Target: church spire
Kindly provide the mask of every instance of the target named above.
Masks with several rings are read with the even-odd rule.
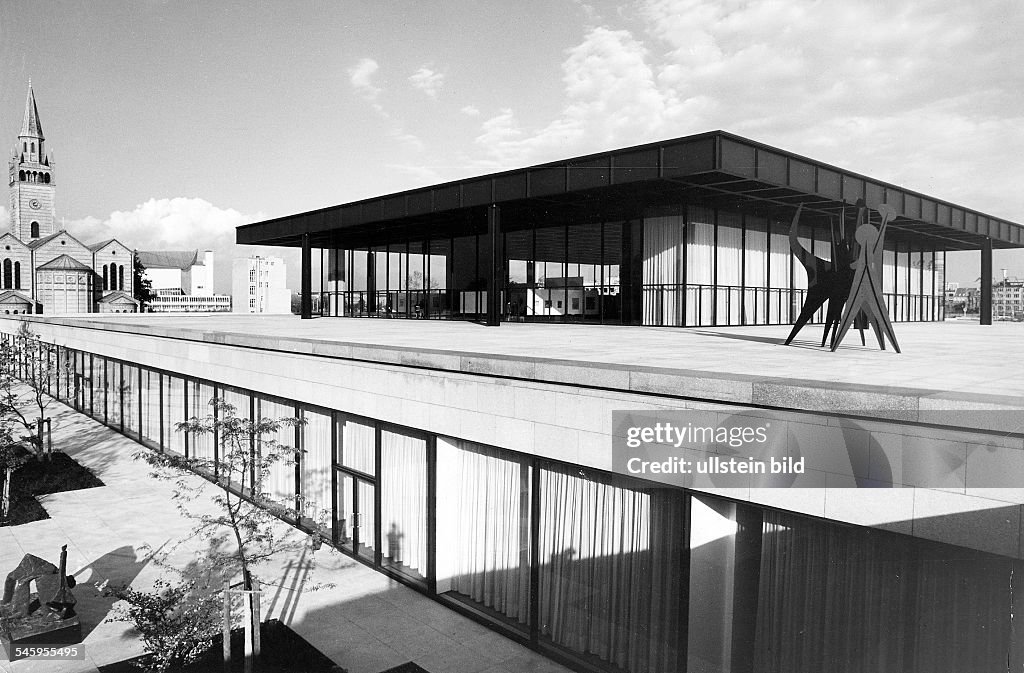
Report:
[[[31,81],[29,80],[28,90],[27,94],[22,127],[19,138],[35,138],[41,141],[44,139]]]

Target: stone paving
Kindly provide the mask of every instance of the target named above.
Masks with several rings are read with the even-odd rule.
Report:
[[[106,486],[42,497],[51,519],[0,529],[0,577],[13,569],[26,552],[57,562],[61,544],[68,544],[68,571],[79,581],[75,593],[83,629],[86,658],[81,661],[0,661],[2,673],[94,673],[97,667],[141,654],[141,642],[128,624],[105,621],[114,601],[92,588],[96,582],[131,583],[138,588],[148,588],[164,571],[147,559],[146,547],[165,548],[187,538],[192,524],[181,516],[171,501],[171,484],[150,478],[148,466],[131,458],[141,445],[58,403],[53,402],[54,444],[96,472]],[[350,673],[376,673],[413,660],[431,673],[567,673],[567,669],[339,553],[324,547],[311,558],[304,556],[278,559],[259,573],[267,585],[262,608],[267,618],[279,618]],[[170,557],[175,566],[182,567],[194,558],[195,544],[190,541]],[[332,588],[302,592],[301,587],[331,583]]]
[[[126,331],[274,349],[319,352],[316,344],[349,344],[369,347],[352,356],[390,362],[388,351],[415,351],[418,360],[427,362],[434,353],[439,368],[446,368],[444,354],[564,362],[587,367],[601,366],[666,369],[718,377],[807,381],[839,388],[903,389],[959,395],[985,395],[1024,398],[1024,358],[1019,357],[1024,340],[1024,324],[1007,322],[981,327],[977,322],[952,320],[941,323],[898,323],[894,325],[903,353],[880,352],[870,333],[865,347],[853,331],[835,354],[819,346],[822,326],[807,325],[792,346],[783,346],[791,326],[681,328],[570,324],[507,323],[495,328],[462,321],[350,318],[321,318],[303,321],[296,316],[267,316],[228,314],[163,315],[153,314],[38,318],[46,322]]]

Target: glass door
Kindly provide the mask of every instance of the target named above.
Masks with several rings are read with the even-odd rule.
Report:
[[[376,543],[374,483],[339,469],[337,473],[337,488],[335,508],[334,534],[336,546],[374,563]]]

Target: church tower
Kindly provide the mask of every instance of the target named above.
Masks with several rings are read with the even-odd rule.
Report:
[[[55,193],[54,166],[45,149],[45,142],[32,87],[30,80],[28,89],[22,126],[9,164],[10,170],[9,184],[10,188],[11,229],[13,234],[27,244],[56,232],[55,221],[54,198]]]

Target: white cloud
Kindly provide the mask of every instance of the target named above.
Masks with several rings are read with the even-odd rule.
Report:
[[[420,151],[424,150],[424,144],[418,136],[407,132],[400,126],[396,125],[387,132],[387,135],[402,144],[413,150]]]
[[[480,115],[480,110],[476,106],[472,105],[466,105],[460,109],[460,112],[468,116],[474,117]]]
[[[482,132],[475,141],[490,152],[496,167],[511,167],[560,157],[569,153],[595,148],[609,148],[628,137],[630,142],[642,142],[651,139],[659,130],[666,102],[656,85],[654,72],[647,62],[645,47],[626,30],[592,29],[582,43],[568,50],[562,68],[567,102],[560,116],[532,134],[520,127],[509,109],[483,123]]]
[[[566,51],[562,67],[565,100],[559,113],[549,120],[524,127],[510,108],[482,122],[476,144],[484,153],[477,167],[508,168],[716,129],[726,130],[1012,219],[1024,208],[1024,194],[1018,187],[1018,157],[1024,154],[1024,88],[1015,84],[1012,64],[1024,61],[1024,44],[1014,33],[1024,15],[1024,5],[1004,0],[978,6],[931,0],[897,6],[870,2],[807,2],[803,0],[645,0],[623,30],[603,25],[589,28],[580,42]]]
[[[131,249],[151,251],[168,250],[211,249],[215,254],[215,287],[218,292],[230,292],[230,278],[231,260],[233,256],[248,256],[249,251],[235,246],[235,227],[264,218],[262,214],[247,215],[232,209],[219,208],[201,198],[173,198],[151,199],[137,206],[132,211],[116,211],[104,219],[89,217],[67,222],[68,231],[87,244],[114,237]]]
[[[356,93],[368,101],[375,102],[382,90],[382,89],[373,84],[373,78],[379,67],[378,63],[372,58],[363,58],[354,66],[348,69],[350,83]]]
[[[10,213],[6,207],[0,206],[0,234],[4,233],[9,229],[11,221]]]
[[[431,167],[418,164],[398,164],[392,163],[384,165],[386,169],[402,173],[411,176],[416,184],[421,185],[433,184],[443,181],[443,178],[439,172]]]
[[[422,91],[431,97],[437,99],[440,88],[444,85],[444,74],[435,71],[426,65],[419,68],[414,74],[409,77],[410,83],[416,88]]]
[[[202,199],[178,197],[174,198],[150,199],[130,211],[116,211],[104,220],[92,217],[69,222],[67,228],[75,236],[86,241],[96,241],[114,237],[131,248],[143,250],[213,249],[233,244],[235,227],[251,222],[255,217],[245,215],[233,209],[222,209]]]

